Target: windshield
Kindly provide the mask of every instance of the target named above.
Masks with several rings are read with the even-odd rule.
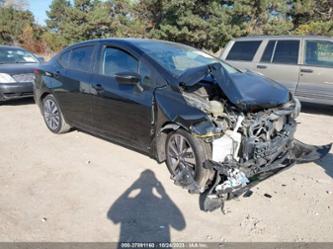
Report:
[[[200,50],[184,45],[175,43],[167,42],[138,42],[137,44],[139,48],[158,63],[168,71],[174,76],[178,77],[184,72],[189,69],[215,63],[221,63],[222,65],[228,73],[234,73],[239,72],[238,70],[216,58]]]
[[[10,48],[0,48],[0,64],[6,64],[25,63],[37,63],[39,62],[37,58],[31,53],[22,49]]]

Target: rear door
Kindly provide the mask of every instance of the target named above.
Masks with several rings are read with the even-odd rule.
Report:
[[[222,59],[226,61],[232,65],[236,67],[244,70],[248,69],[253,71],[255,69],[255,65],[253,62],[257,53],[258,50],[262,42],[261,38],[256,40],[240,40],[242,41],[237,40],[232,42],[226,47],[226,51],[223,54],[221,58]]]
[[[91,106],[92,102],[91,93],[91,82],[90,82],[94,65],[94,57],[96,46],[92,45],[84,45],[82,46],[73,48],[61,55],[58,62],[62,65],[62,68],[57,69],[54,76],[59,84],[55,84],[54,93],[59,102],[61,108],[67,121],[77,126],[85,128],[90,128],[92,124]]]
[[[300,73],[300,77],[299,84],[297,88],[296,93],[301,100],[314,102],[321,103],[333,104],[333,40],[326,40],[304,39],[303,62],[301,66]]]
[[[267,77],[272,79],[286,86],[291,92],[295,93],[298,81],[300,68],[299,64],[300,60],[300,39],[284,39],[282,40],[269,40],[257,65],[255,71],[261,73]]]
[[[148,151],[151,143],[152,136],[151,132],[153,116],[152,107],[153,97],[153,93],[156,86],[155,84],[153,70],[147,62],[139,56],[125,48],[116,46],[110,43],[101,45],[99,54],[100,59],[98,71],[93,78],[93,117],[96,130],[103,135],[120,141],[144,151]],[[129,72],[139,73],[142,78],[140,85],[127,85],[121,84],[115,79],[115,74]]]

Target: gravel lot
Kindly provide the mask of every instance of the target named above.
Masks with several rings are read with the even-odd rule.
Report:
[[[0,107],[1,122],[0,165],[0,241],[115,241],[127,239],[145,241],[159,240],[166,241],[200,241],[204,242],[217,241],[333,241],[333,151],[323,160],[316,163],[298,165],[258,185],[251,197],[227,202],[226,207],[227,214],[223,215],[220,211],[205,213],[199,210],[198,196],[189,194],[184,190],[174,185],[164,164],[159,165],[153,160],[138,153],[85,133],[77,131],[62,135],[53,135],[45,126],[36,105],[30,100],[9,102]],[[305,142],[316,144],[325,144],[333,141],[333,108],[324,108],[320,106],[306,106],[298,121],[300,122],[296,137]],[[270,194],[271,198],[265,197],[264,194]]]

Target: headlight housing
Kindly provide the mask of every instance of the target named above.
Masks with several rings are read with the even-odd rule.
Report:
[[[16,80],[8,74],[4,73],[0,73],[0,83],[16,83]]]

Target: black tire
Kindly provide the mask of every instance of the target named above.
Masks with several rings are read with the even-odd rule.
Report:
[[[71,128],[71,127],[65,120],[58,103],[55,97],[51,94],[48,94],[42,101],[42,112],[44,120],[46,125],[50,131],[56,134],[60,134],[68,132]],[[53,122],[50,121],[51,118],[53,118]],[[53,108],[50,106],[52,106],[56,109],[51,109]]]
[[[165,146],[166,158],[166,164],[171,175],[175,176],[178,171],[174,167],[174,163],[172,163],[172,157],[170,154],[168,147],[174,135],[179,135],[185,138],[188,144],[191,146],[194,153],[195,162],[195,166],[193,172],[194,173],[193,177],[195,181],[200,187],[201,191],[205,190],[207,187],[213,174],[213,172],[204,168],[203,164],[206,160],[211,159],[211,146],[207,143],[198,138],[194,137],[190,134],[184,130],[180,129],[169,133],[166,142]]]

